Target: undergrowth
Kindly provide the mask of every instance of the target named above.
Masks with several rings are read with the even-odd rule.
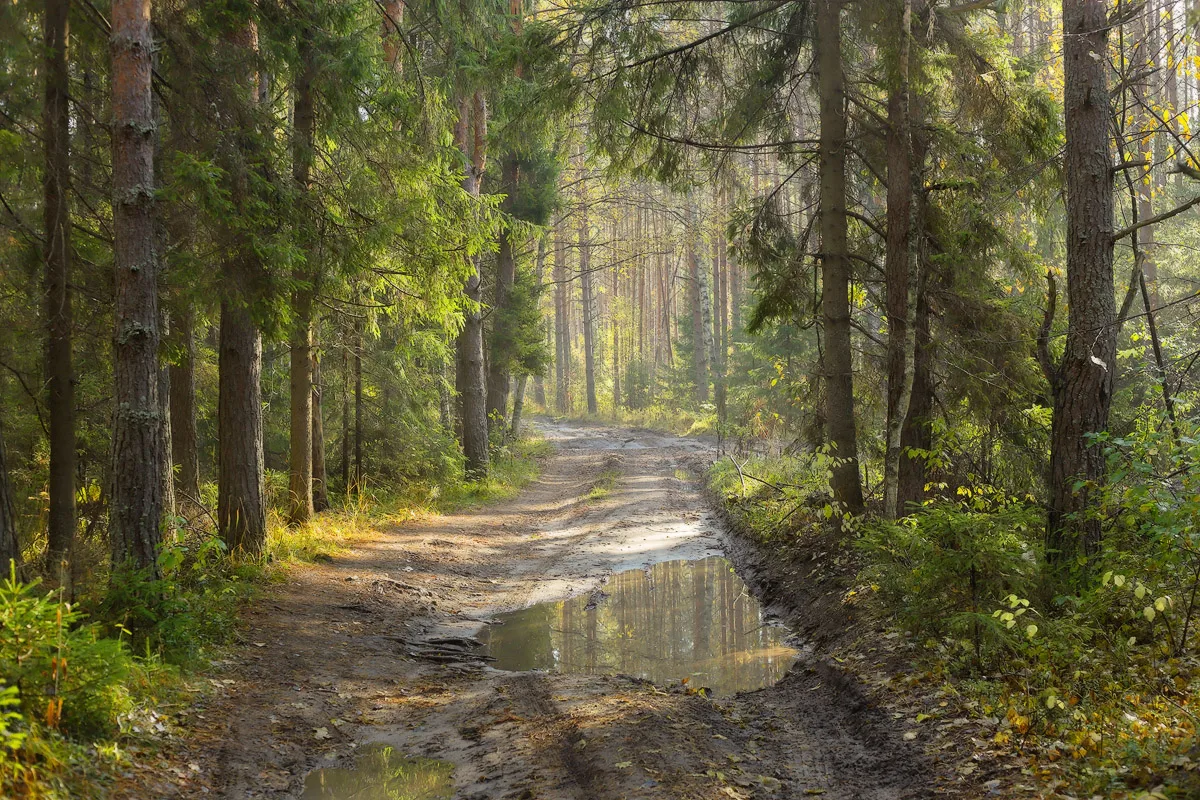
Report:
[[[154,750],[168,721],[158,710],[187,700],[187,676],[206,668],[212,657],[231,645],[241,609],[269,582],[282,579],[290,565],[330,558],[376,527],[511,497],[538,475],[539,458],[548,454],[551,446],[541,439],[528,438],[495,447],[491,473],[485,480],[444,479],[395,487],[364,486],[304,526],[287,527],[277,501],[269,513],[266,552],[258,559],[229,554],[210,526],[181,519],[161,546],[160,577],[95,575],[75,589],[76,603],[36,579],[23,582],[13,568],[0,583],[0,796],[55,799],[105,797],[116,772],[130,767],[131,751]],[[205,499],[215,499],[212,486],[205,488]],[[278,475],[272,475],[267,486],[281,483]],[[202,512],[198,518],[211,523],[211,516]]]
[[[1011,788],[1045,797],[1168,798],[1200,796],[1200,478],[1200,436],[1185,431],[1176,444],[1168,434],[1147,430],[1122,439],[1097,438],[1109,455],[1110,475],[1098,513],[1105,523],[1105,547],[1094,562],[1074,567],[1069,576],[1049,563],[1043,548],[1045,511],[1029,497],[1014,497],[986,484],[934,487],[936,496],[896,523],[869,518],[841,526],[841,537],[856,553],[859,580],[844,600],[891,626],[916,670],[902,685],[936,687],[984,725],[989,734],[976,748],[1025,762],[1024,781]],[[760,542],[783,553],[801,547],[808,532],[829,531],[841,518],[828,490],[828,458],[820,454],[733,463],[728,457],[714,465],[708,478],[739,526]],[[933,707],[917,718],[936,718],[941,710]]]

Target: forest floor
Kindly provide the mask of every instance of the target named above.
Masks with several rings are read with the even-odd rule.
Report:
[[[702,489],[699,470],[715,455],[707,443],[652,432],[539,420],[542,433],[556,445],[536,482],[514,500],[377,529],[330,561],[294,568],[245,614],[244,643],[218,664],[194,705],[175,716],[161,750],[125,776],[115,794],[124,797],[298,797],[313,769],[353,766],[369,744],[386,744],[401,754],[448,762],[457,798],[673,798],[921,798],[963,791],[927,755],[928,749],[899,715],[872,699],[851,673],[802,646],[799,661],[773,687],[710,698],[683,685],[659,686],[630,676],[501,671],[490,667],[469,644],[500,613],[588,592],[603,599],[602,586],[613,574],[659,562],[727,553],[739,570],[755,559],[747,542],[730,539]],[[786,615],[803,615],[796,603],[775,603],[760,562],[744,571],[753,592]],[[812,626],[795,618],[793,630]]]

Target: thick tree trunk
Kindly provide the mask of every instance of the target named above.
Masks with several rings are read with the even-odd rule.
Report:
[[[169,395],[172,459],[177,468],[175,475],[175,487],[177,496],[182,499],[185,506],[194,506],[200,502],[200,479],[196,403],[195,370],[196,346],[194,326],[194,312],[188,307],[180,316],[175,329],[180,346],[177,361],[169,367],[170,383]]]
[[[326,511],[330,506],[328,491],[327,466],[326,461],[323,410],[322,405],[323,389],[319,351],[314,340],[311,358],[312,364],[312,407],[311,411],[312,423],[312,487],[314,512]]]
[[[46,335],[45,401],[49,419],[48,536],[47,564],[52,578],[69,582],[71,570],[62,568],[62,562],[70,559],[76,532],[75,486],[76,443],[72,351],[72,319],[70,282],[69,139],[69,85],[67,62],[69,0],[46,0],[44,16],[44,53],[45,91],[42,133],[45,149],[45,166],[43,174],[44,249],[44,296]]]
[[[596,313],[590,259],[590,226],[586,199],[582,204],[579,228],[579,259],[583,307],[582,316],[584,345],[586,392],[588,413],[594,415],[598,413],[598,406],[595,383],[595,343],[594,328]]]
[[[218,474],[218,524],[222,536],[230,552],[262,553],[266,539],[265,477],[263,453],[263,426],[261,392],[262,346],[260,333],[247,306],[234,300],[226,300],[221,307],[219,358],[218,437],[219,441]],[[226,274],[236,281],[246,266],[227,266]]]
[[[315,513],[313,491],[313,444],[312,437],[313,415],[313,287],[315,280],[314,265],[308,264],[296,275],[298,287],[292,294],[293,323],[290,338],[289,517],[289,524],[298,525],[309,521]],[[303,26],[299,36],[299,65],[293,88],[294,104],[294,125],[292,149],[293,179],[302,196],[309,192],[315,122],[313,87],[315,64],[311,30]],[[310,242],[306,249],[309,258],[313,258],[314,250]]]
[[[455,383],[459,386],[462,406],[462,425],[461,438],[467,475],[472,478],[485,477],[488,471],[489,453],[482,315],[480,309],[482,302],[482,291],[479,258],[474,257],[471,272],[463,291],[473,307],[465,311],[463,328],[456,342],[458,375]],[[481,93],[477,91],[471,102],[464,98],[459,102],[459,119],[455,131],[455,138],[466,159],[463,189],[473,196],[479,197],[486,156],[487,108]],[[473,140],[468,142],[468,130],[473,131]]]
[[[20,566],[21,556],[16,526],[16,509],[8,465],[6,445],[4,436],[3,421],[0,419],[0,578],[8,577],[14,565]]]
[[[1064,565],[1072,564],[1077,556],[1091,558],[1099,553],[1101,535],[1100,520],[1091,512],[1094,485],[1104,478],[1103,448],[1090,442],[1087,435],[1107,430],[1115,369],[1115,309],[1112,264],[1113,200],[1108,126],[1110,114],[1106,59],[1094,55],[1107,53],[1107,4],[1101,0],[1063,0],[1064,99],[1066,124],[1065,170],[1067,203],[1067,264],[1068,330],[1063,361],[1054,368],[1043,347],[1042,360],[1053,388],[1053,409],[1047,549],[1050,559]]]
[[[114,569],[137,569],[157,578],[157,562],[163,507],[163,410],[159,400],[159,315],[157,289],[158,266],[155,247],[153,154],[155,125],[151,88],[152,49],[149,0],[113,0],[111,26],[113,136],[112,149],[115,302],[113,460],[111,501],[109,507],[109,538]]]
[[[860,513],[864,504],[858,463],[854,405],[849,289],[851,271],[847,241],[846,188],[846,133],[845,92],[841,49],[840,0],[818,0],[815,44],[820,112],[819,170],[820,174],[820,229],[822,244],[822,312],[825,341],[826,412],[828,436],[838,462],[832,471],[831,485],[836,499],[852,514]]]
[[[221,304],[220,337],[218,360],[218,528],[229,550],[256,555],[264,550],[266,539],[266,510],[261,386],[262,354],[261,336],[250,309],[256,278],[263,271],[258,255],[242,235],[234,234],[233,253],[224,260],[222,276],[226,295]],[[256,24],[250,20],[230,37],[231,44],[243,51],[248,63],[254,63],[259,43]],[[248,201],[248,179],[240,165],[232,169],[233,201],[239,205]],[[251,103],[259,102],[263,89],[259,74],[251,69],[245,80],[246,95]]]

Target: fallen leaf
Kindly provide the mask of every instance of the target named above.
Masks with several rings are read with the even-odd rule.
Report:
[[[314,730],[314,738],[318,740],[323,740],[333,738],[326,727],[319,727]]]

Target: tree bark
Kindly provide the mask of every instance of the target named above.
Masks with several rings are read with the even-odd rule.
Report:
[[[510,436],[514,441],[519,437],[521,420],[523,411],[524,400],[528,378],[527,374],[521,374],[517,380],[517,385],[514,395],[513,410],[510,429]]]
[[[585,357],[585,376],[588,413],[594,415],[598,413],[598,406],[595,383],[595,344],[594,327],[596,314],[590,260],[590,227],[587,202],[583,194],[583,182],[581,181],[581,197],[582,201],[579,228],[579,262],[583,307],[582,316]]]
[[[0,567],[1,577],[7,576],[14,567],[21,565],[21,555],[16,526],[16,509],[8,465],[3,422],[0,419]]]
[[[901,515],[909,498],[901,497],[902,466],[906,461],[910,471],[916,464],[904,451],[904,431],[915,423],[910,420],[910,408],[916,379],[917,345],[916,315],[920,292],[924,285],[921,273],[922,261],[920,257],[924,198],[924,151],[915,128],[917,114],[911,91],[910,61],[913,34],[912,21],[912,0],[905,0],[901,18],[898,63],[898,83],[889,96],[887,231],[886,280],[888,327],[888,395],[884,481],[884,517],[893,520]]]
[[[313,492],[313,443],[312,438],[313,416],[313,289],[315,281],[315,265],[307,262],[296,274],[297,286],[292,295],[294,318],[290,334],[289,519],[291,525],[302,524],[310,520],[315,512]],[[315,57],[311,30],[303,25],[299,35],[299,64],[293,88],[294,104],[294,126],[292,147],[293,179],[300,194],[302,207],[309,192],[315,122],[313,83],[315,75]],[[305,248],[307,260],[314,259],[314,250],[310,241]]]
[[[556,408],[559,413],[566,413],[568,409],[568,386],[570,353],[567,326],[567,283],[565,238],[557,229],[555,235],[555,262],[553,272],[555,285],[554,290],[555,314],[554,322],[555,330],[555,383]]]
[[[480,478],[487,475],[489,463],[489,450],[482,317],[481,313],[482,291],[479,257],[473,257],[472,271],[463,289],[469,305],[464,314],[464,325],[456,341],[458,376],[456,382],[459,387],[462,406],[462,426],[461,437],[467,477]],[[472,196],[479,197],[486,158],[487,108],[481,92],[477,91],[470,102],[465,97],[459,101],[459,119],[455,129],[455,138],[465,158],[464,190]],[[468,129],[473,133],[472,141],[468,142]]]
[[[109,533],[113,570],[134,569],[147,572],[150,579],[158,576],[157,560],[163,512],[163,409],[159,399],[159,314],[157,288],[158,266],[155,249],[154,192],[154,134],[156,127],[152,104],[151,75],[152,49],[149,0],[113,0],[111,30],[113,135],[112,149],[115,304],[114,360],[113,481],[109,512]]]
[[[319,352],[314,339],[314,346],[311,351],[312,371],[312,407],[311,411],[312,423],[312,487],[314,512],[326,511],[330,506],[329,500],[322,400],[324,387],[322,382]]]
[[[196,347],[194,324],[194,311],[189,307],[180,315],[175,329],[180,345],[179,357],[169,368],[170,384],[169,395],[172,461],[179,468],[175,474],[176,495],[183,499],[185,506],[193,506],[200,501],[200,480],[197,421],[195,402],[195,369]]]
[[[263,415],[261,393],[262,347],[261,334],[252,316],[250,303],[255,293],[256,278],[264,271],[258,255],[244,235],[235,234],[232,250],[222,264],[226,295],[221,304],[220,337],[218,360],[218,529],[230,552],[261,553],[266,541],[265,479],[263,445]],[[230,36],[230,43],[244,52],[247,63],[253,63],[258,47],[258,34],[255,22],[247,21]],[[232,168],[233,202],[240,207],[248,201],[248,181],[241,164]],[[251,69],[245,80],[246,99],[253,104],[259,102],[262,87],[259,74]]]
[[[851,271],[847,241],[846,188],[846,103],[841,49],[840,0],[817,0],[815,43],[820,113],[819,165],[820,179],[819,225],[822,243],[821,273],[822,281],[822,314],[825,337],[826,420],[828,437],[837,462],[832,471],[831,487],[837,500],[853,515],[862,511],[863,495],[858,463],[854,405],[849,290]]]
[[[691,314],[693,357],[693,378],[695,386],[696,400],[703,403],[708,401],[708,349],[705,331],[706,323],[703,272],[696,248],[695,209],[693,200],[690,196],[687,201],[686,222],[686,237],[685,256],[688,268],[688,300]]]
[[[515,279],[515,262],[511,232],[506,228],[500,232],[497,259],[497,277],[494,294],[493,319],[487,387],[487,413],[490,425],[504,426],[508,408],[508,398],[513,356],[512,347],[515,332],[511,328],[510,299]],[[515,160],[507,159],[503,170],[507,191],[511,194],[516,191],[517,170]]]
[[[1104,475],[1104,452],[1088,440],[1088,435],[1107,430],[1116,362],[1115,308],[1112,266],[1113,202],[1108,127],[1110,110],[1106,59],[1094,55],[1107,53],[1107,4],[1101,0],[1063,0],[1064,101],[1066,124],[1065,170],[1067,205],[1067,264],[1068,330],[1063,361],[1055,367],[1044,357],[1053,396],[1047,552],[1052,562],[1069,566],[1077,557],[1092,558],[1100,552],[1101,520],[1089,514],[1094,486]]]
[[[362,322],[356,329],[354,353],[354,484],[357,491],[362,491],[364,474],[363,459],[363,396],[362,361],[363,339]]]
[[[45,401],[49,418],[48,535],[47,563],[52,576],[69,582],[70,568],[63,570],[62,561],[70,561],[76,529],[75,486],[76,445],[74,395],[72,359],[72,302],[69,278],[70,272],[70,169],[69,84],[67,62],[69,0],[46,0],[43,29],[45,88],[42,132],[45,148],[45,166],[43,176],[44,245],[43,254],[44,273],[43,282],[46,334],[45,381]]]
[[[221,534],[230,552],[262,553],[266,538],[265,480],[263,453],[263,427],[261,389],[262,346],[260,333],[247,306],[234,300],[225,300],[221,307],[218,408],[218,523]],[[237,276],[242,271],[234,266],[231,271]]]

